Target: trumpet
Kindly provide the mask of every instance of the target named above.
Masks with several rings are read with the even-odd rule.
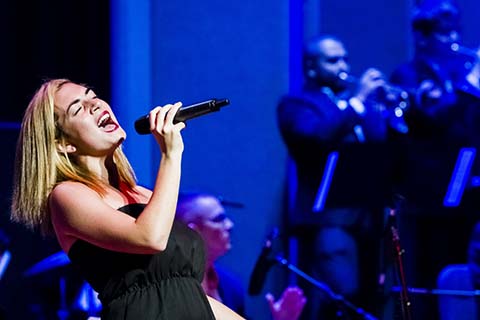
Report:
[[[398,102],[398,106],[404,110],[408,105],[408,101],[410,94],[404,89],[386,82],[385,84],[380,87],[380,90],[384,99],[383,100],[394,102]],[[348,83],[356,85],[360,82],[359,78],[351,75],[346,72],[341,72],[338,74],[338,78]]]
[[[480,51],[478,52],[475,50],[461,45],[457,43],[452,43],[450,46],[450,51],[458,55],[464,60],[463,62],[463,66],[464,68],[467,72],[471,70],[476,65],[480,63]]]
[[[461,45],[457,43],[452,43],[450,46],[451,51],[465,56],[471,58],[475,60],[477,60],[480,58],[478,52],[472,49]]]
[[[377,89],[376,93],[375,100],[385,106],[385,114],[391,127],[397,131],[404,134],[408,132],[409,130],[408,126],[404,118],[405,113],[410,104],[410,94],[404,89],[386,82],[382,86]],[[360,81],[360,79],[345,72],[340,72],[337,78],[350,84],[357,85]]]

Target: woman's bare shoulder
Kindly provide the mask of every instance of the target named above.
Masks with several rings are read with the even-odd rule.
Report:
[[[96,192],[83,183],[72,181],[65,181],[59,183],[55,185],[50,194],[50,199],[54,199],[59,197],[63,198],[64,197],[75,197],[81,195],[88,195],[93,197],[100,198],[97,192]]]
[[[91,205],[97,205],[104,202],[99,194],[84,184],[72,181],[66,181],[58,184],[53,188],[49,196],[48,205],[51,213],[55,216],[55,212],[61,212],[63,216],[64,214],[74,213],[79,209]]]

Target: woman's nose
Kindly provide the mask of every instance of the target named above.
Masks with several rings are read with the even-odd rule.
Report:
[[[90,112],[93,113],[94,113],[100,109],[100,105],[98,101],[92,100],[90,102],[89,100]]]

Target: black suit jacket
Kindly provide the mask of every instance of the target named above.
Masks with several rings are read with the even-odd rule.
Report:
[[[281,98],[277,110],[277,120],[282,137],[296,165],[298,189],[296,191],[294,209],[289,215],[289,222],[294,225],[301,224],[311,224],[340,223],[340,215],[316,214],[311,211],[323,176],[327,158],[332,151],[338,151],[339,157],[327,199],[327,213],[329,208],[358,208],[367,207],[377,202],[379,206],[383,205],[385,196],[377,192],[390,193],[384,187],[389,184],[390,173],[385,174],[391,165],[389,161],[390,156],[386,143],[388,136],[388,127],[385,115],[370,102],[365,103],[366,112],[362,115],[357,114],[349,104],[343,111],[338,107],[334,98],[323,90],[307,90],[297,95],[288,95]],[[354,129],[360,125],[365,141],[361,144]],[[349,100],[344,100],[344,104]]]

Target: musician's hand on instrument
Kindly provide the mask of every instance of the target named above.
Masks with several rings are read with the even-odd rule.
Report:
[[[381,87],[383,87],[386,85],[386,81],[382,73],[378,70],[374,68],[370,68],[364,72],[360,79],[358,89],[356,96],[358,98],[364,103],[368,97],[375,92]]]
[[[428,105],[435,101],[440,99],[442,97],[443,91],[441,87],[437,85],[434,81],[428,79],[423,81],[422,81],[416,93],[416,97],[415,97],[417,105]]]

